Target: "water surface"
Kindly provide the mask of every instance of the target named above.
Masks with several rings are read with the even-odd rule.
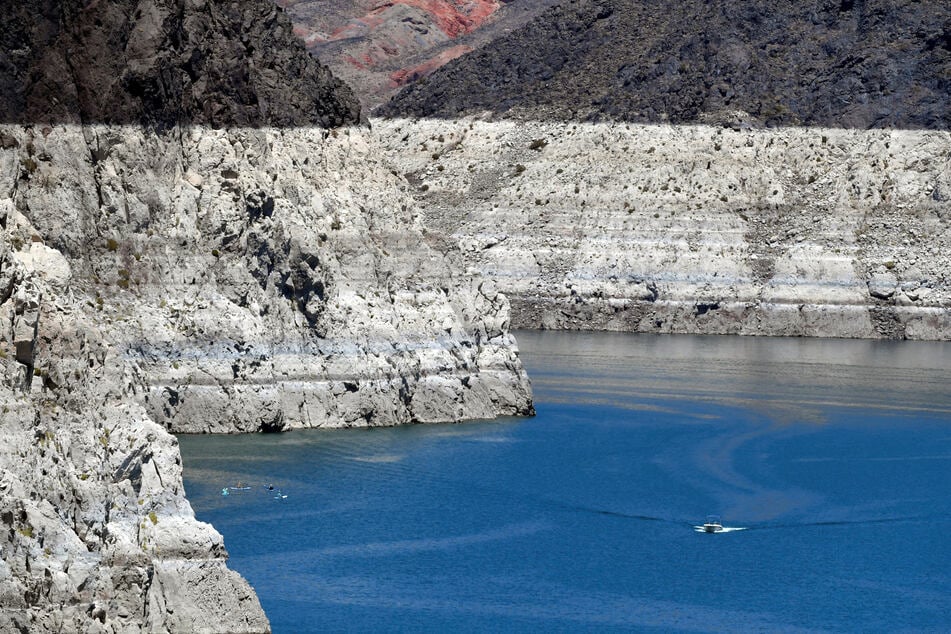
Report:
[[[518,341],[534,385],[538,417],[526,419],[386,429],[294,432],[278,435],[181,437],[187,491],[199,518],[213,523],[224,534],[234,567],[253,584],[276,632],[359,631],[948,631],[951,627],[951,554],[948,537],[951,496],[951,344],[927,343],[537,332],[521,332]],[[742,531],[707,536],[693,530],[711,512]],[[240,484],[253,488],[221,496],[221,488]]]

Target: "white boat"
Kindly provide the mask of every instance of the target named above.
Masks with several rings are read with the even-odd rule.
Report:
[[[704,532],[709,533],[714,533],[718,532],[723,531],[723,527],[720,520],[720,517],[716,515],[708,515],[702,527]]]

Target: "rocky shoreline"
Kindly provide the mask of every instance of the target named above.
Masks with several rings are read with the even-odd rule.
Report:
[[[509,328],[509,305],[491,284],[451,268],[449,255],[427,247],[412,198],[401,192],[350,91],[303,51],[286,17],[270,2],[173,1],[92,3],[50,0],[11,12],[0,53],[0,83],[7,97],[0,105],[0,322],[0,507],[0,630],[40,632],[266,632],[271,629],[251,586],[227,566],[227,551],[216,529],[196,520],[182,485],[180,452],[172,432],[236,432],[447,421],[532,412],[531,390]]]
[[[9,325],[3,396],[11,405],[2,425],[8,451],[0,459],[5,487],[2,505],[10,530],[1,542],[11,589],[0,612],[12,628],[86,631],[90,617],[108,630],[156,622],[171,631],[186,631],[214,610],[229,611],[219,622],[229,631],[265,631],[266,621],[248,584],[225,567],[226,552],[215,529],[196,522],[181,487],[181,464],[172,432],[233,432],[451,421],[532,412],[531,391],[508,328],[508,302],[492,286],[452,271],[445,256],[426,247],[410,200],[401,194],[366,129],[214,129],[191,126],[160,133],[137,127],[62,125],[39,131],[32,127],[3,126],[6,149],[0,152],[6,293],[1,307]],[[141,579],[128,585],[110,577],[92,585],[89,575],[107,575],[114,557],[132,562]],[[39,453],[52,467],[35,470],[37,433],[51,445]],[[74,508],[88,506],[85,528],[78,526]],[[55,588],[48,579],[57,569],[65,575]],[[126,575],[128,566],[117,562],[114,575]]]
[[[931,339],[951,339],[951,137],[940,130],[752,129],[797,121],[795,112],[764,101],[753,117],[724,110],[736,106],[726,92],[701,113],[690,91],[679,93],[677,121],[700,121],[690,126],[465,119],[367,121],[353,92],[305,52],[284,12],[265,0],[160,0],[100,2],[44,0],[10,8],[0,43],[0,324],[0,605],[0,630],[40,632],[267,632],[271,629],[251,586],[227,566],[227,551],[217,530],[196,520],[183,488],[176,432],[266,432],[305,427],[356,427],[532,414],[532,392],[509,327]],[[532,24],[505,37],[485,67],[469,71],[473,58],[457,60],[431,77],[463,77],[446,95],[411,89],[403,102],[454,117],[470,82],[534,41]],[[897,103],[924,112],[920,121],[878,108],[899,99],[886,84],[850,111],[854,121],[883,125],[913,119],[932,129],[947,117],[929,65],[923,95]],[[528,94],[529,103],[507,105],[512,112],[545,112],[550,80],[587,79],[572,65],[552,69],[526,55],[515,76],[486,88]],[[602,6],[585,1],[551,13],[569,38],[543,38],[571,46],[603,28],[630,27],[625,1]],[[602,101],[581,114],[593,117],[634,106],[612,101],[618,79],[626,90],[665,75],[676,85],[709,69],[690,66],[696,52],[688,46],[655,77],[610,71]],[[946,27],[927,32],[934,69],[946,62]],[[851,7],[829,29],[855,37]],[[739,47],[723,67],[751,77]],[[653,96],[637,108],[660,116]],[[527,93],[523,79],[537,77],[545,84]]]
[[[493,281],[512,303],[514,327],[617,330],[641,332],[948,340],[951,336],[951,158],[951,137],[945,131],[849,130],[830,128],[752,129],[740,113],[722,124],[682,126],[612,123],[592,124],[464,118],[456,120],[373,120],[374,131],[388,147],[390,159],[418,200],[433,241],[459,247],[465,265]]]

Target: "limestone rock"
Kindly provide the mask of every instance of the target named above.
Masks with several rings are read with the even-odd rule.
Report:
[[[39,321],[41,292],[32,280],[26,279],[18,286],[14,295],[12,341],[16,351],[16,360],[32,369]]]
[[[508,327],[508,305],[503,296],[449,267],[451,258],[424,243],[417,210],[383,160],[351,93],[303,51],[283,13],[264,0],[160,0],[102,2],[47,0],[5,7],[0,52],[0,335],[0,632],[268,632],[268,622],[249,584],[228,568],[221,535],[196,519],[182,489],[181,460],[172,431],[268,431],[298,427],[374,425],[531,413],[531,391]]]
[[[875,298],[886,300],[892,297],[898,289],[898,279],[894,274],[888,273],[875,274],[869,279],[868,284],[869,294]]]
[[[71,278],[71,267],[62,253],[39,242],[32,242],[28,251],[19,251],[12,254],[14,258],[22,264],[25,269],[34,271],[48,282],[50,286],[59,291],[66,290]]]
[[[96,346],[87,341],[71,370],[73,388],[84,388],[75,400],[53,385],[62,378],[54,373],[42,375],[43,391],[19,395],[7,380],[0,389],[4,413],[0,429],[4,441],[0,447],[0,537],[2,591],[0,595],[0,631],[116,632],[121,631],[205,631],[213,623],[217,631],[264,632],[270,628],[248,583],[225,566],[227,555],[217,531],[195,520],[182,488],[181,463],[175,438],[147,418],[143,409],[112,393],[100,378],[108,371]],[[52,329],[76,322],[77,315],[65,318],[44,313],[40,323],[51,325],[37,360],[46,369],[64,346],[75,346],[75,334]],[[165,604],[153,598],[169,594],[165,587],[173,576],[180,589]],[[226,595],[220,602],[213,599],[216,591]]]
[[[509,298],[515,327],[626,330],[642,332],[951,339],[951,203],[933,194],[949,188],[951,135],[941,131],[863,131],[817,128],[752,129],[711,126],[640,125],[617,123],[586,124],[465,118],[457,120],[374,120],[373,126],[392,163],[422,207],[431,244],[459,246],[458,269],[476,269]]]
[[[367,128],[213,128],[190,124],[163,130],[135,125],[59,124],[45,131],[15,124],[0,127],[14,142],[0,152],[0,202],[23,217],[6,228],[0,277],[13,285],[0,309],[11,329],[4,345],[19,353],[2,364],[0,395],[18,414],[3,417],[4,453],[0,463],[15,484],[0,502],[7,511],[3,559],[14,589],[0,606],[0,628],[36,631],[200,631],[210,623],[228,631],[266,632],[268,624],[248,584],[226,567],[224,548],[212,528],[196,523],[181,489],[181,465],[170,431],[233,432],[448,421],[532,412],[531,391],[509,329],[508,303],[498,290],[452,268],[452,257],[426,245],[413,203],[382,158],[382,149]],[[24,233],[37,236],[45,248],[22,250]],[[69,265],[43,275],[36,267],[52,261]],[[33,380],[28,394],[17,395],[24,373]]]

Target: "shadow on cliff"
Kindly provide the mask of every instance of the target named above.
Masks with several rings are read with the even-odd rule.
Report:
[[[651,123],[705,123],[725,117],[754,125],[859,128],[951,129],[951,4],[947,0],[895,3],[890,0],[761,0],[713,2],[627,0],[565,0],[527,25],[497,38],[490,45],[447,64],[429,77],[409,87],[376,111],[379,115],[448,118],[490,112],[497,116],[580,121],[612,120]]]
[[[97,123],[150,125],[160,129],[179,124],[258,127],[337,126],[361,122],[361,107],[351,90],[304,50],[284,12],[267,0],[202,2],[191,0],[43,0],[30,4],[3,0],[4,27],[0,32],[0,122],[15,124]]]

